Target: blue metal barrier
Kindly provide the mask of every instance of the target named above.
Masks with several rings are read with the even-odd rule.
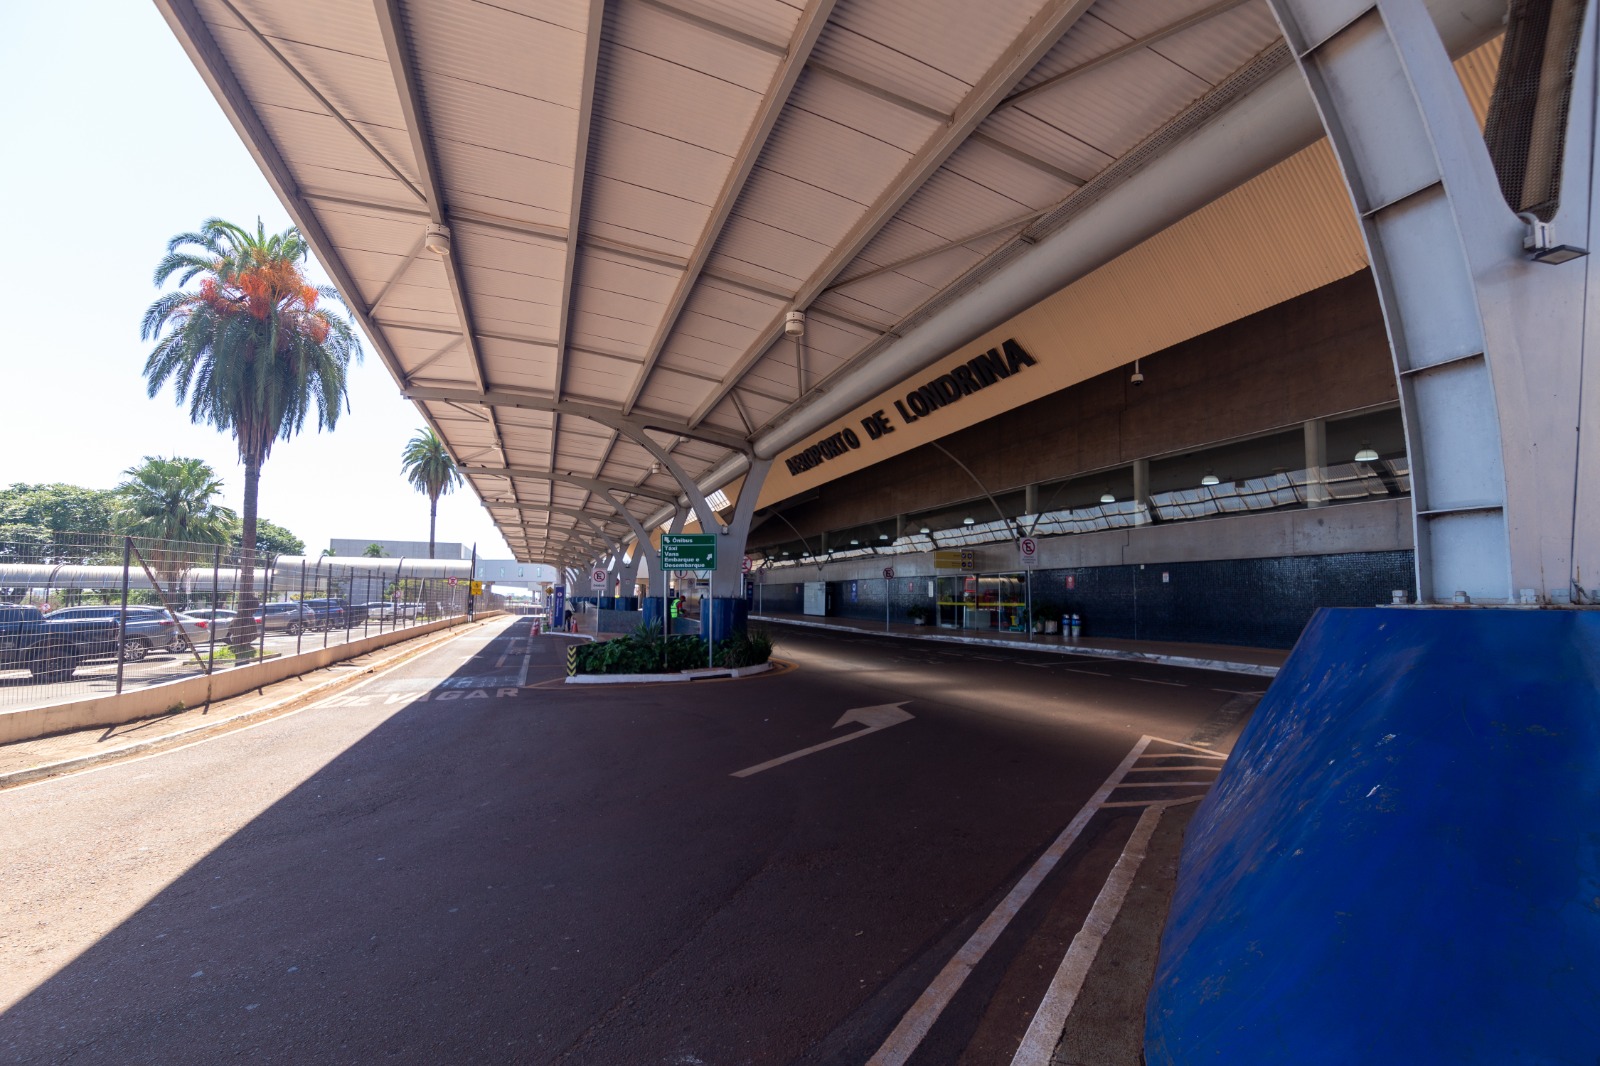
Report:
[[[1360,1064],[1594,1063],[1600,1054],[1600,611],[1496,609],[1336,609],[1319,611],[1249,723],[1225,769],[1190,826],[1146,1016],[1147,1063],[1325,1066]]]

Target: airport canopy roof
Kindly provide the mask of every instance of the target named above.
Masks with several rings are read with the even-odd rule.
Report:
[[[680,490],[662,453],[709,489],[780,434],[787,443],[831,416],[818,399],[891,354],[898,341],[1140,173],[1157,167],[1187,137],[1273,80],[1294,79],[1301,123],[1256,171],[1316,138],[1315,113],[1264,0],[406,0],[156,0],[399,383],[464,467],[519,559],[586,560],[631,529],[603,497],[607,487],[639,522],[658,521]],[[806,311],[804,349],[784,339],[785,314]],[[1131,218],[1125,248],[1142,230]]]

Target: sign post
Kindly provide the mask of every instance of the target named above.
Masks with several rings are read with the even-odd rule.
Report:
[[[885,608],[885,627],[887,632],[890,628],[891,623],[890,614],[890,605],[892,589],[892,584],[895,574],[893,566],[885,566],[882,571],[885,584],[884,592]]]
[[[678,534],[662,533],[660,540],[660,564],[663,572],[708,571],[706,603],[702,608],[702,626],[708,643],[708,665],[714,666],[714,645],[712,639],[712,614],[715,608],[712,583],[717,563],[717,534]],[[666,604],[664,587],[664,613]]]
[[[1031,585],[1031,573],[1037,561],[1037,543],[1034,538],[1025,536],[1018,540],[1019,556],[1024,569],[1025,585],[1026,623],[1027,638],[1031,643],[1034,632],[1034,618],[1032,608]]]

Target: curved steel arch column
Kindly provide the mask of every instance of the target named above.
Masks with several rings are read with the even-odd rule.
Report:
[[[1365,239],[1391,342],[1410,452],[1418,584],[1422,602],[1568,602],[1579,579],[1594,583],[1600,563],[1600,444],[1579,439],[1585,413],[1597,420],[1597,385],[1583,374],[1585,347],[1600,339],[1600,281],[1586,258],[1556,266],[1532,262],[1522,248],[1525,226],[1504,201],[1482,134],[1422,0],[1269,0],[1308,83],[1343,172]],[[1566,130],[1561,212],[1552,223],[1560,241],[1589,245],[1596,206],[1592,155],[1595,133],[1595,2],[1588,1]]]

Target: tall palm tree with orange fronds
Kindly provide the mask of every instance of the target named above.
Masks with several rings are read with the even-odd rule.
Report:
[[[229,642],[250,643],[249,618],[255,607],[254,571],[260,471],[276,440],[287,440],[300,431],[314,406],[319,429],[332,429],[347,402],[346,381],[350,362],[361,358],[361,346],[346,320],[318,304],[340,299],[332,288],[311,285],[301,268],[310,248],[295,227],[269,236],[259,220],[255,233],[215,217],[204,222],[198,231],[172,237],[153,277],[158,288],[176,276],[180,287],[200,277],[199,288],[165,293],[150,306],[143,318],[141,339],[158,340],[143,369],[152,398],[171,379],[179,405],[188,400],[190,421],[234,434],[245,473],[242,514],[239,623]]]

